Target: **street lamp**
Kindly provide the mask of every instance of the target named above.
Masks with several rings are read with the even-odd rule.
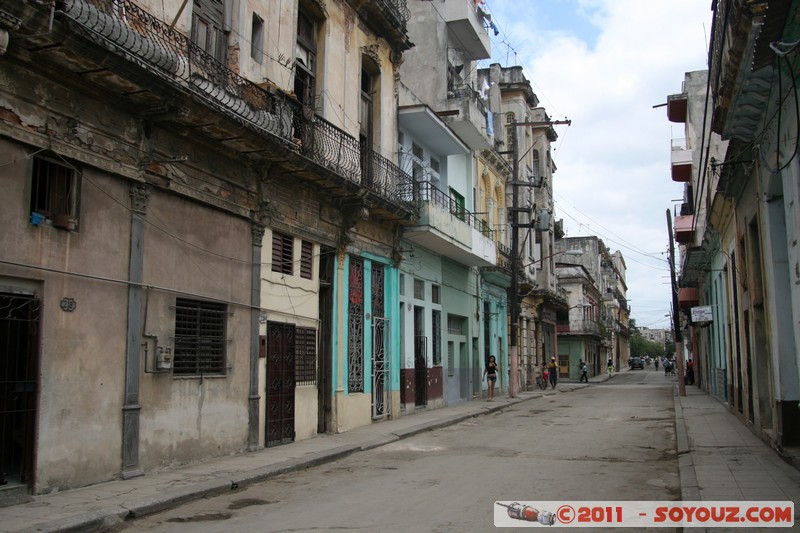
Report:
[[[521,269],[544,261],[558,255],[579,256],[583,255],[583,249],[569,249],[567,250],[563,250],[555,253],[536,260],[521,266]]]
[[[511,339],[509,354],[510,360],[509,397],[513,398],[516,397],[519,378],[518,374],[519,370],[518,351],[518,328],[520,309],[520,302],[518,284],[518,251],[513,247],[511,259],[512,260],[511,269],[511,286],[509,291],[511,302],[511,329],[510,333]],[[522,266],[526,267],[543,261],[558,255],[583,256],[583,249],[570,249],[557,252],[541,258]],[[512,227],[512,231],[516,234],[516,228]]]

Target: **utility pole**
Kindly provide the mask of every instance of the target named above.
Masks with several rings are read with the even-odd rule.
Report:
[[[518,271],[519,265],[519,227],[517,215],[520,209],[518,205],[518,186],[532,186],[527,182],[519,182],[519,165],[520,161],[519,148],[517,140],[517,128],[521,126],[549,126],[561,124],[571,125],[571,119],[562,121],[513,122],[511,130],[512,156],[512,205],[510,209],[510,219],[512,235],[511,256],[511,285],[509,290],[510,314],[510,325],[509,372],[510,372],[508,389],[509,397],[513,398],[517,396],[517,389],[519,382],[519,352],[518,341],[519,333],[518,328],[521,302],[519,296],[519,275]]]
[[[680,327],[680,320],[678,308],[678,294],[675,267],[674,246],[671,212],[668,208],[666,212],[669,241],[669,263],[671,280],[672,300],[672,305],[673,311],[672,315],[674,334],[675,355],[677,367],[679,395],[686,396],[684,376],[684,367],[682,358],[683,354],[682,343],[682,335]]]
[[[520,310],[518,282],[518,258],[519,254],[518,245],[519,240],[517,211],[518,203],[518,189],[517,185],[519,173],[519,150],[517,140],[517,124],[513,123],[511,130],[512,154],[513,159],[512,168],[512,207],[510,211],[511,219],[512,242],[511,249],[511,283],[509,291],[510,311],[511,319],[509,359],[510,372],[508,390],[509,397],[514,399],[517,395],[518,373],[518,326]]]

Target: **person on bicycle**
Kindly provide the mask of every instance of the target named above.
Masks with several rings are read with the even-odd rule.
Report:
[[[549,381],[553,390],[556,388],[558,377],[558,366],[556,362],[555,357],[552,357],[550,362],[548,365]]]

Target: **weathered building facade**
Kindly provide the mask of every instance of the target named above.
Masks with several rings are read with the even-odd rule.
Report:
[[[0,61],[0,146],[8,194],[2,198],[3,254],[0,266],[0,333],[4,349],[1,383],[19,392],[17,404],[0,406],[2,473],[34,492],[85,485],[162,467],[308,437],[319,431],[338,431],[386,417],[399,405],[399,373],[398,272],[393,260],[401,225],[417,221],[410,178],[392,160],[397,140],[396,106],[396,67],[408,47],[404,2],[291,2],[280,9],[275,3],[211,0],[152,2],[72,0],[65,2],[0,2],[5,49]]]
[[[409,36],[416,46],[406,54],[401,68],[400,121],[402,166],[416,177],[415,195],[420,207],[419,223],[403,231],[403,259],[399,265],[405,280],[404,330],[403,403],[408,410],[412,404],[436,406],[480,397],[484,388],[482,373],[489,353],[496,356],[502,368],[506,368],[505,298],[480,273],[479,269],[492,268],[497,264],[498,240],[488,221],[497,214],[497,180],[489,185],[493,199],[477,197],[486,166],[480,159],[480,151],[492,148],[487,129],[487,111],[474,76],[476,60],[490,57],[489,39],[474,3],[461,0],[410,3]],[[481,211],[487,201],[494,212]]]
[[[800,4],[792,0],[774,0],[754,4],[740,1],[714,2],[708,73],[687,73],[683,92],[668,98],[668,120],[686,124],[687,138],[694,138],[691,156],[672,176],[686,183],[685,202],[674,223],[674,236],[680,247],[678,297],[687,356],[695,358],[697,384],[728,403],[732,411],[759,436],[779,450],[800,444],[800,419],[797,406],[800,399],[800,294],[800,251],[797,246],[800,223],[796,206],[800,193],[800,169],[797,146],[797,83],[794,66],[798,51]]]

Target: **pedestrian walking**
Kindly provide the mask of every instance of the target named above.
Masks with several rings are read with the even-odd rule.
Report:
[[[555,357],[552,357],[550,362],[548,366],[549,377],[549,381],[552,389],[556,388],[558,377],[558,366],[556,362]]]
[[[484,372],[484,379],[487,379],[488,391],[488,401],[492,401],[494,396],[494,391],[498,373],[499,371],[499,366],[496,361],[496,356],[490,356]]]
[[[654,360],[654,362],[655,370],[657,371],[659,367],[659,359],[657,356]]]
[[[609,358],[607,362],[607,374],[610,376],[612,374],[613,370],[613,363],[612,359]]]
[[[585,362],[584,363],[581,358],[578,365],[579,369],[579,381],[588,383],[588,367]]]
[[[685,383],[687,385],[693,385],[695,380],[693,364],[692,359],[688,359],[686,366],[686,370]]]

